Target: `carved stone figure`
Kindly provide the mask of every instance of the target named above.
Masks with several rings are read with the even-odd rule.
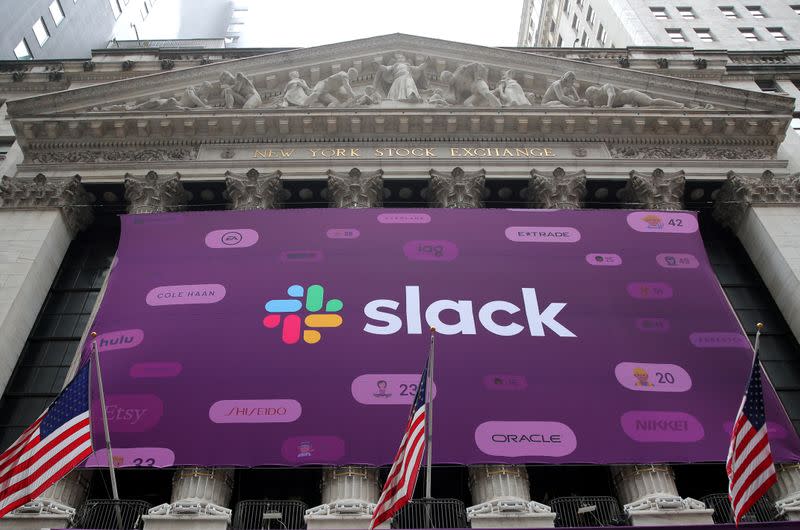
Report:
[[[540,172],[535,169],[531,170],[531,178],[527,189],[526,189],[528,204],[531,208],[564,209],[579,209],[586,194],[586,174],[585,170],[567,174],[562,167],[558,167],[550,175]]]
[[[230,109],[235,108],[250,109],[258,107],[262,104],[262,100],[258,92],[251,81],[245,76],[241,72],[234,75],[226,71],[220,75],[220,90],[224,103],[225,108]]]
[[[759,176],[751,176],[741,175],[731,170],[727,175],[728,179],[722,186],[715,202],[714,217],[723,224],[732,228],[736,229],[744,218],[747,210],[752,205],[795,205],[800,204],[800,173],[783,176],[775,176],[772,171],[766,170]]]
[[[289,73],[290,79],[287,83],[282,97],[281,106],[302,106],[306,98],[311,92],[311,90],[303,79],[301,79],[298,71],[293,71]]]
[[[425,71],[431,59],[427,58],[417,67],[408,62],[403,54],[396,54],[394,63],[388,66],[383,65],[376,61],[377,70],[373,84],[376,89],[387,94],[386,99],[405,102],[415,103],[423,101],[418,90],[427,88],[427,80],[425,76]]]
[[[209,108],[208,99],[212,91],[212,85],[208,82],[204,82],[197,86],[190,86],[178,97],[161,98],[157,97],[152,98],[141,103],[129,105],[112,105],[100,109],[106,111],[141,111],[164,110],[185,110],[195,108]]]
[[[360,208],[381,207],[383,198],[383,171],[379,170],[365,175],[358,168],[353,168],[347,173],[339,173],[331,170],[327,171],[328,179],[328,186],[330,197],[330,206],[340,208]]]
[[[605,107],[616,108],[625,106],[640,107],[655,107],[678,108],[685,108],[686,105],[675,101],[659,98],[653,98],[642,92],[632,89],[620,89],[609,83],[598,86],[591,86],[586,89],[585,94],[586,98],[593,107]]]
[[[455,167],[451,173],[442,173],[435,170],[430,170],[430,201],[433,207],[448,208],[481,208],[483,204],[482,199],[485,180],[485,169],[467,173],[461,167]]]
[[[82,186],[80,176],[57,178],[48,178],[41,173],[32,178],[24,178],[3,176],[0,182],[0,208],[60,208],[63,213],[66,225],[73,233],[84,229],[92,222],[93,218],[89,195]]]
[[[379,91],[372,85],[369,85],[364,88],[364,93],[358,96],[355,102],[356,105],[371,105],[378,104],[384,99]]]
[[[551,83],[542,98],[542,105],[551,106],[584,107],[590,105],[586,99],[580,98],[575,87],[575,74],[570,71],[563,73],[561,78]]]
[[[453,72],[443,71],[440,79],[449,85],[450,92],[446,99],[449,104],[462,104],[466,106],[480,106],[501,107],[503,103],[489,90],[488,81],[488,69],[485,65],[478,63],[472,63],[460,66]]]
[[[310,94],[306,97],[301,106],[308,107],[320,103],[326,106],[342,106],[348,103],[354,102],[358,97],[354,92],[350,83],[356,79],[358,75],[358,71],[352,67],[345,71],[340,71],[318,82],[314,87]]]
[[[434,88],[432,95],[428,99],[428,103],[437,106],[448,106],[449,104],[445,98],[443,93],[440,88]]]
[[[262,175],[255,169],[250,169],[244,176],[232,173],[228,171],[225,179],[227,191],[231,201],[231,209],[238,210],[258,210],[279,208],[283,197],[283,190],[280,170],[267,175]]]
[[[683,170],[668,174],[660,169],[656,169],[649,175],[634,170],[630,172],[630,178],[622,192],[623,199],[636,204],[638,208],[653,210],[677,210],[682,209],[682,202],[685,184],[685,174]]]
[[[155,171],[150,171],[143,177],[126,174],[124,179],[125,191],[125,198],[129,203],[128,211],[132,214],[138,214],[177,211],[183,209],[189,198],[180,181],[180,173],[162,179]]]
[[[502,78],[493,92],[498,98],[504,106],[530,106],[531,103],[526,96],[524,91],[519,83],[513,78],[514,70],[506,70],[503,74]]]

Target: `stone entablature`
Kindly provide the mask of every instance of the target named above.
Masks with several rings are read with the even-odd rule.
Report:
[[[14,178],[3,176],[0,182],[0,208],[23,209],[58,208],[62,211],[66,225],[74,233],[87,227],[93,219],[91,204],[93,200],[81,184],[81,177],[77,175],[65,178],[52,177],[48,178],[41,173],[32,178]]]
[[[730,171],[727,180],[723,185],[716,199],[714,215],[718,221],[734,229],[738,228],[750,206],[800,206],[800,174],[784,175],[776,176],[771,170],[766,170],[759,176],[749,176]]]

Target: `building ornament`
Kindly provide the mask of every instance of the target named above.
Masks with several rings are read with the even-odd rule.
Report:
[[[666,173],[660,169],[656,169],[650,174],[641,173],[634,170],[630,172],[630,177],[625,187],[622,191],[622,198],[627,202],[632,203],[639,208],[651,210],[682,210],[682,202],[685,183],[685,172],[681,170],[673,173]]]
[[[713,511],[708,509],[704,503],[690,497],[682,498],[678,493],[673,469],[668,465],[627,465],[625,466],[612,466],[612,473],[615,487],[624,506],[624,511],[634,516],[642,512],[690,512],[695,511],[710,515]]]
[[[82,186],[80,176],[58,178],[54,177],[47,177],[41,173],[32,178],[10,177],[4,175],[0,181],[0,208],[21,209],[61,208],[66,225],[73,233],[86,228],[93,219],[91,203],[92,199]]]
[[[184,161],[197,159],[199,148],[195,147],[176,147],[174,148],[145,148],[133,150],[71,150],[49,151],[34,151],[31,155],[31,159],[34,163],[45,164],[116,162],[146,162],[169,161]]]
[[[749,206],[762,206],[767,205],[778,206],[783,205],[800,206],[800,173],[782,176],[776,176],[771,170],[766,170],[759,176],[747,176],[731,171],[727,174],[727,180],[722,186],[715,202],[714,217],[721,223],[734,229],[738,228],[743,219]]]
[[[674,146],[634,146],[612,145],[608,147],[612,158],[639,159],[692,159],[715,160],[752,159],[775,159],[775,149],[744,147],[714,147],[694,146],[690,147]]]
[[[171,502],[156,506],[148,510],[148,516],[195,516],[202,515],[223,518],[230,522],[232,510],[226,507],[230,502],[233,485],[233,475],[232,470],[215,468],[190,467],[176,470],[172,482]]]
[[[382,56],[376,60],[377,70],[374,77],[373,86],[378,92],[386,95],[387,100],[414,103],[423,101],[419,91],[427,88],[427,80],[425,71],[432,61],[427,56],[419,65],[415,66],[407,60],[404,54],[398,52],[394,57],[394,62],[388,65],[382,65]]]
[[[128,212],[134,214],[169,212],[182,210],[188,201],[188,195],[180,181],[180,173],[169,176],[161,177],[153,170],[142,176],[135,176],[129,173],[124,176],[125,198],[129,203]]]
[[[281,171],[276,171],[269,174],[262,175],[255,169],[251,169],[244,175],[237,174],[227,171],[225,175],[226,188],[231,202],[230,208],[234,210],[254,210],[275,209],[279,208],[284,197],[284,191],[281,179]]]
[[[544,209],[579,209],[586,194],[586,171],[582,170],[567,174],[563,168],[558,167],[550,174],[542,173],[535,169],[531,170],[531,178],[525,191],[529,207]]]
[[[436,170],[430,170],[430,181],[428,197],[432,207],[449,208],[479,208],[483,207],[482,197],[484,192],[485,176],[485,170],[481,169],[473,172],[465,172],[461,167],[456,167],[449,173],[443,173]]]
[[[360,208],[381,207],[383,200],[383,171],[379,169],[373,172],[364,174],[357,168],[353,168],[347,173],[340,173],[331,170],[327,170],[330,205],[337,208]]]

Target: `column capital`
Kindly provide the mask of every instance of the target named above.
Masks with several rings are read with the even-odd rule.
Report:
[[[534,169],[530,170],[531,178],[525,191],[529,208],[554,209],[580,209],[586,193],[586,170],[581,170],[576,172],[568,173],[561,167],[557,167],[552,173],[545,173]]]
[[[125,198],[129,203],[128,212],[134,214],[168,212],[181,210],[188,200],[188,195],[180,181],[180,174],[176,173],[169,176],[160,176],[153,170],[142,176],[135,176],[129,173],[124,176]]]
[[[727,179],[721,188],[717,196],[714,209],[714,217],[721,223],[736,230],[743,219],[748,207],[752,205],[793,206],[800,206],[800,173],[788,175],[776,176],[771,170],[766,170],[759,176],[748,176],[739,174],[734,171],[728,172]]]
[[[330,205],[337,208],[360,208],[381,207],[383,203],[383,170],[379,169],[370,173],[363,173],[357,168],[353,168],[347,173],[336,172],[332,170],[327,170]]]
[[[443,173],[436,170],[430,170],[429,201],[433,207],[448,208],[481,208],[485,182],[485,170],[481,169],[473,172],[465,172],[461,167],[456,167],[449,173]]]
[[[679,210],[683,208],[682,202],[685,184],[685,174],[683,170],[671,173],[666,173],[658,167],[651,174],[643,173],[633,170],[629,173],[630,177],[625,187],[622,191],[622,196],[626,202],[636,203],[638,208],[650,210]]]
[[[252,210],[275,209],[280,208],[284,193],[281,179],[282,173],[278,171],[262,175],[257,169],[251,169],[244,175],[236,174],[229,171],[225,172],[225,180],[227,191],[231,201],[231,210]]]
[[[81,178],[78,174],[71,177],[47,177],[41,173],[31,178],[24,178],[3,176],[0,182],[0,208],[23,209],[60,208],[63,214],[66,225],[74,233],[87,227],[93,219],[90,196],[81,183]]]

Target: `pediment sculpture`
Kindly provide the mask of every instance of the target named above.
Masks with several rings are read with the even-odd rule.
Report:
[[[567,71],[548,84],[541,78],[535,83],[542,91],[541,96],[523,88],[514,70],[493,68],[478,62],[464,63],[451,71],[442,68],[438,76],[430,58],[418,58],[415,65],[401,53],[396,53],[386,65],[383,56],[376,57],[364,74],[354,67],[339,70],[313,84],[306,81],[297,70],[290,71],[282,90],[262,94],[250,78],[241,72],[222,72],[218,80],[203,82],[172,95],[160,95],[136,102],[95,107],[94,111],[179,111],[216,108],[235,109],[273,109],[331,107],[352,108],[374,106],[389,108],[404,107],[439,107],[454,106],[499,108],[504,107],[520,107],[667,108],[700,108],[700,106],[650,95],[636,89],[620,87],[609,83],[580,86],[573,71]]]

